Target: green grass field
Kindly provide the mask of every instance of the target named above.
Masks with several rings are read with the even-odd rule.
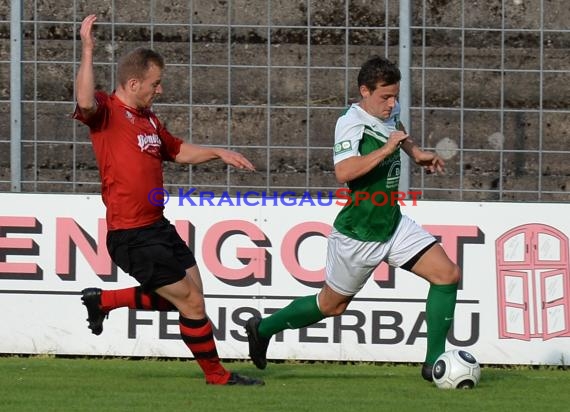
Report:
[[[229,369],[265,379],[266,385],[262,387],[223,387],[206,385],[196,364],[191,360],[146,360],[39,357],[0,357],[0,410],[5,411],[235,411],[396,411],[518,411],[561,411],[570,409],[570,371],[545,367],[533,369],[527,367],[507,368],[483,367],[481,383],[474,390],[441,390],[421,379],[418,365],[308,363],[270,363],[265,371],[258,371],[251,364],[243,362],[225,362]]]

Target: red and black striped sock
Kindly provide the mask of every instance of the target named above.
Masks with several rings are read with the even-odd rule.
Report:
[[[208,383],[215,384],[223,384],[228,381],[230,374],[222,365],[219,358],[213,336],[212,324],[208,318],[198,320],[185,318],[181,315],[179,319],[180,332],[182,339],[190,350],[204,373]]]
[[[167,300],[163,298],[155,292],[143,292],[141,286],[115,290],[103,290],[101,294],[101,310],[108,311],[122,307],[127,307],[133,309],[164,311],[171,311],[176,310],[175,306]]]

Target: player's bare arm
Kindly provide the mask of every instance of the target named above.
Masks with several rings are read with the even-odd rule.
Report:
[[[436,154],[432,152],[422,150],[409,136],[404,140],[402,142],[401,147],[405,152],[416,164],[425,168],[428,173],[436,173],[434,172],[443,173],[444,171],[444,161]],[[403,125],[399,123],[399,131],[406,133],[406,131]]]
[[[251,162],[243,155],[237,152],[221,148],[216,148],[208,147],[187,143],[183,143],[178,154],[175,159],[176,163],[194,164],[193,165],[202,163],[217,159],[221,160],[225,163],[240,169],[255,171],[255,168]]]
[[[95,15],[88,15],[82,22],[80,30],[80,35],[82,43],[82,49],[81,60],[76,79],[76,91],[77,105],[86,119],[96,111],[94,75],[93,70],[93,51],[95,43],[93,32],[93,26],[97,18]]]
[[[444,173],[444,163],[443,159],[434,152],[426,151],[422,150],[412,139],[408,138],[402,144],[402,148],[418,166],[424,167],[428,173]]]
[[[342,184],[346,183],[366,174],[397,150],[400,146],[401,142],[407,139],[408,135],[402,131],[391,132],[389,139],[381,148],[363,156],[353,156],[340,162],[335,165],[335,175],[338,182]]]
[[[443,159],[434,152],[424,151],[422,150],[420,154],[416,158],[416,164],[425,168],[428,173],[444,173],[444,163]]]

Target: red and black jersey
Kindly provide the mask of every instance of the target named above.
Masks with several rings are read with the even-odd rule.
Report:
[[[154,189],[163,188],[163,180],[162,161],[173,161],[180,150],[182,140],[170,134],[151,110],[139,110],[126,106],[114,93],[110,95],[104,92],[96,92],[97,112],[87,120],[83,118],[79,109],[75,109],[74,118],[86,124],[90,130],[90,135],[98,166],[102,184],[102,198],[107,210],[106,217],[108,230],[125,229],[140,227],[154,223],[162,217],[164,207],[153,205],[149,199],[149,194]]]

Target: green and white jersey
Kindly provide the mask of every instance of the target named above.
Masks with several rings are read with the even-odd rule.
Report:
[[[365,241],[385,242],[392,236],[401,218],[401,211],[397,201],[392,201],[391,192],[398,192],[401,163],[399,149],[368,173],[348,183],[351,201],[344,206],[335,219],[334,226],[341,233],[356,240]],[[387,141],[391,132],[398,130],[400,110],[398,102],[391,113],[390,118],[383,120],[369,114],[357,104],[351,105],[341,116],[337,121],[335,131],[334,164],[353,156],[359,156],[368,154],[382,147]],[[366,192],[370,194],[370,199],[362,200],[356,206],[355,201],[356,192]]]

